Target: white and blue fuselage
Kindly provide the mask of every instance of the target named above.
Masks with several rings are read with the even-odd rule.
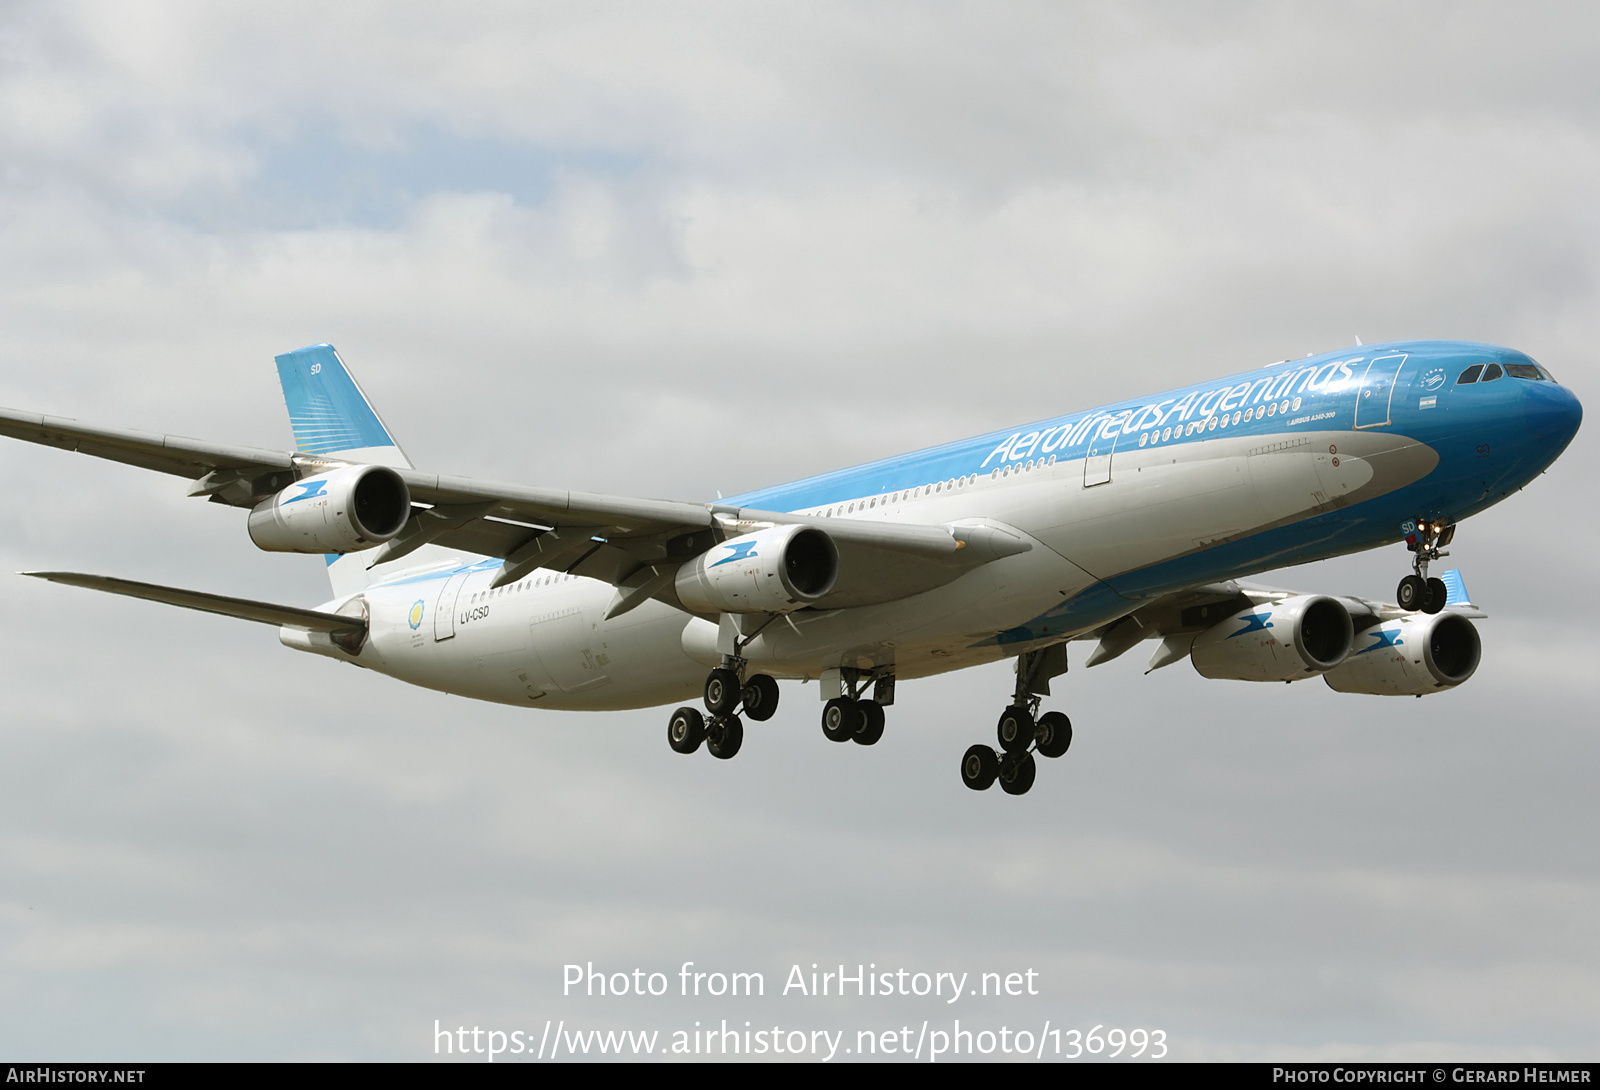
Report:
[[[1510,495],[1544,470],[1569,443],[1582,417],[1578,399],[1520,351],[1462,342],[1426,341],[1367,346],[1276,365],[1161,394],[1046,420],[727,499],[713,510],[762,509],[840,519],[940,525],[976,520],[1022,538],[1032,548],[983,564],[932,590],[843,609],[802,609],[776,616],[741,647],[749,667],[778,678],[815,678],[842,667],[920,677],[992,661],[1089,632],[1173,591],[1397,542],[1418,518],[1458,522]],[[370,633],[354,662],[405,681],[474,698],[527,706],[594,710],[654,706],[693,698],[719,658],[717,622],[653,600],[607,620],[617,590],[599,581],[542,569],[496,589],[502,560],[438,554],[324,606],[329,611],[366,610]],[[324,651],[326,640],[285,627],[284,643]]]

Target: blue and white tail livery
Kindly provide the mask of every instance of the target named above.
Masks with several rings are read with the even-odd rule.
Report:
[[[331,344],[319,344],[276,356],[276,364],[297,451],[354,464],[372,464],[404,469],[413,467]],[[340,597],[363,589],[374,580],[369,572],[370,556],[360,553],[327,553],[325,557],[333,593]]]
[[[746,725],[773,718],[784,680],[817,680],[826,740],[872,746],[884,737],[897,684],[998,659],[1014,660],[1016,677],[994,730],[961,755],[960,776],[967,788],[1028,792],[1041,758],[1060,758],[1072,742],[1072,721],[1042,705],[1067,669],[1069,645],[1088,641],[1091,667],[1152,641],[1151,670],[1189,659],[1201,677],[1259,682],[1320,678],[1340,693],[1421,696],[1453,690],[1480,667],[1479,612],[1456,570],[1430,574],[1464,520],[1530,483],[1563,452],[1582,422],[1579,401],[1544,367],[1515,350],[1465,342],[1418,341],[1358,347],[1032,423],[715,502],[655,500],[423,473],[414,469],[331,345],[317,345],[276,357],[297,449],[278,451],[137,434],[0,409],[0,433],[186,476],[190,494],[249,510],[250,537],[261,549],[327,554],[335,597],[311,609],[75,573],[29,573],[66,583],[279,625],[282,643],[446,692],[527,707],[601,710],[683,703],[667,719],[669,746],[729,759],[741,749]],[[1393,602],[1263,587],[1242,581],[1257,572],[1375,547],[1395,547],[1402,577]]]
[[[412,467],[332,345],[320,344],[276,356],[276,364],[297,451],[359,464],[377,464],[400,468]]]

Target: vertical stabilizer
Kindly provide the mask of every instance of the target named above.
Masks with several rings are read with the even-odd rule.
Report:
[[[275,357],[297,450],[357,463],[413,468],[331,345],[319,344]]]
[[[276,356],[277,369],[298,451],[355,463],[413,468],[331,344],[320,344]],[[325,559],[335,597],[354,593],[369,585],[378,572],[369,572],[370,557],[364,552],[326,555]],[[427,558],[415,554],[407,561],[413,565]]]

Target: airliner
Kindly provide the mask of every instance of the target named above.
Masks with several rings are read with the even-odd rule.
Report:
[[[260,550],[324,555],[333,597],[312,609],[79,573],[26,572],[40,578],[278,626],[281,643],[451,694],[533,708],[612,710],[684,703],[667,718],[671,749],[729,759],[742,748],[745,721],[768,721],[779,707],[779,680],[816,683],[825,738],[869,746],[881,740],[897,683],[1004,659],[1015,660],[1015,683],[992,739],[967,748],[959,768],[966,787],[1025,794],[1035,781],[1036,757],[1062,757],[1073,739],[1068,716],[1040,710],[1075,641],[1090,641],[1089,667],[1156,640],[1149,671],[1187,659],[1203,678],[1285,683],[1320,677],[1337,692],[1420,697],[1453,689],[1473,676],[1481,657],[1477,610],[1457,570],[1429,575],[1463,520],[1520,490],[1561,455],[1582,422],[1580,401],[1544,367],[1517,350],[1467,342],[1421,341],[1359,346],[1045,420],[712,502],[635,498],[439,475],[414,468],[333,347],[323,343],[276,357],[296,448],[283,452],[84,424],[68,419],[0,409],[0,433],[187,478],[188,495],[245,511],[245,531]],[[1403,542],[1411,557],[1393,603],[1264,587],[1243,581],[1255,573]]]

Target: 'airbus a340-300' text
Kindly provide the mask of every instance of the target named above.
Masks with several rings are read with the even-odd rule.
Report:
[[[315,345],[276,358],[297,449],[281,452],[94,426],[67,419],[0,409],[0,433],[184,477],[191,495],[248,511],[248,535],[261,550],[325,554],[333,598],[313,610],[85,574],[33,571],[40,578],[278,625],[282,643],[450,693],[525,707],[610,710],[694,701],[671,712],[666,733],[674,751],[734,757],[748,721],[767,721],[779,706],[779,679],[818,682],[823,733],[831,742],[878,743],[897,682],[1013,658],[1016,682],[991,744],[971,745],[959,766],[968,788],[1028,792],[1039,756],[1061,757],[1073,738],[1067,715],[1039,710],[1074,641],[1092,641],[1091,667],[1154,639],[1151,670],[1188,658],[1205,678],[1290,682],[1319,676],[1339,692],[1423,696],[1464,684],[1480,664],[1479,613],[1456,570],[1429,575],[1462,520],[1514,493],[1553,463],[1579,429],[1581,405],[1542,365],[1514,350],[1473,343],[1428,341],[1364,346],[923,450],[711,503],[632,498],[443,476],[414,469],[330,345]],[[1411,562],[1392,602],[1273,589],[1238,581],[1254,573],[1404,541]]]

